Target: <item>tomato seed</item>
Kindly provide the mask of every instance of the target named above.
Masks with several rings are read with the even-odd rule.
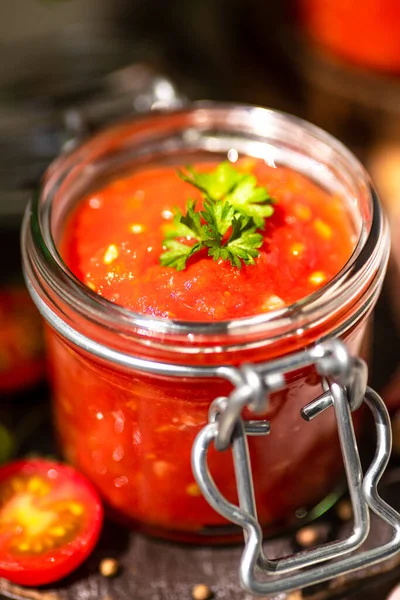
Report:
[[[42,479],[38,477],[32,477],[27,481],[26,490],[29,492],[35,494],[43,495],[47,494],[50,490],[50,486]]]
[[[202,493],[198,485],[194,482],[193,482],[186,487],[186,491],[189,496],[195,497],[199,497],[203,494]]]
[[[318,538],[318,532],[315,528],[310,526],[311,527],[305,527],[297,532],[296,536],[296,540],[299,545],[306,548],[313,546],[317,542]]]
[[[76,502],[71,502],[68,507],[70,512],[75,516],[80,516],[83,514],[84,510],[82,505]]]
[[[349,500],[341,500],[343,501],[339,502],[336,508],[336,512],[339,518],[343,521],[350,521],[353,517],[353,511],[351,503]]]
[[[20,550],[22,552],[26,552],[30,550],[30,545],[26,542],[21,542],[18,546],[18,550]]]
[[[211,590],[207,585],[203,584],[199,584],[194,587],[192,592],[192,596],[194,600],[207,600],[212,597],[212,592]]]
[[[297,590],[293,592],[286,596],[286,600],[301,600],[303,599],[303,595],[301,591],[299,590]]]

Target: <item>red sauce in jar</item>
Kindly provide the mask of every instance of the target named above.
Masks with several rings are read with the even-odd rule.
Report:
[[[60,247],[65,262],[81,281],[108,300],[138,312],[161,317],[203,321],[238,318],[279,308],[309,295],[335,276],[346,263],[354,247],[354,229],[343,198],[328,193],[302,175],[284,167],[273,168],[260,161],[245,158],[235,166],[253,171],[260,185],[265,185],[277,202],[273,216],[266,220],[262,246],[255,264],[238,268],[199,254],[181,271],[159,265],[165,226],[170,226],[174,206],[184,207],[188,197],[196,196],[194,189],[177,177],[175,167],[162,167],[145,170],[107,184],[81,200],[69,218]],[[166,377],[124,370],[97,360],[83,350],[71,346],[58,335],[49,331],[48,342],[54,393],[54,409],[57,428],[65,456],[91,478],[114,513],[157,534],[193,541],[214,539],[225,534],[226,521],[206,503],[193,477],[190,461],[191,446],[198,431],[206,424],[210,402],[217,396],[230,394],[231,386],[223,380]],[[249,438],[249,442],[259,519],[264,528],[293,521],[297,510],[312,507],[331,491],[336,478],[343,472],[334,414],[328,410],[314,421],[305,424],[300,415],[301,408],[322,392],[319,379],[311,368],[289,374],[286,389],[273,395],[265,416],[272,423],[270,436]],[[237,502],[235,479],[230,452],[219,453],[211,446],[209,460],[211,472],[222,493],[232,502]],[[360,352],[367,318],[362,318],[344,336],[352,352]],[[255,348],[251,361],[264,360],[263,350]],[[210,358],[207,354],[200,358],[206,364]],[[184,353],[179,360],[191,360]],[[229,361],[244,360],[241,355]]]
[[[197,321],[226,320],[259,314],[291,304],[309,295],[333,278],[348,261],[354,246],[353,231],[348,212],[341,198],[328,193],[297,172],[283,167],[273,168],[260,161],[245,160],[236,168],[251,169],[260,186],[265,186],[277,202],[272,217],[266,219],[262,246],[255,265],[244,265],[240,270],[223,260],[215,261],[203,253],[193,257],[185,270],[178,272],[173,268],[160,266],[163,238],[176,206],[183,210],[188,198],[202,198],[199,192],[178,177],[175,168],[168,167],[143,171],[112,183],[82,200],[70,219],[63,239],[62,252],[65,261],[76,276],[94,291],[111,301],[137,312],[164,318]]]
[[[358,2],[351,0],[299,0],[300,16],[305,28],[313,40],[332,53],[346,60],[370,69],[389,72],[400,72],[400,38],[399,34],[400,16],[400,3],[396,0],[365,0]]]

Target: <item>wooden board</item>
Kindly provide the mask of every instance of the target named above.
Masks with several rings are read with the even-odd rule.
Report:
[[[194,585],[201,583],[210,586],[215,599],[238,600],[250,600],[251,596],[242,590],[238,582],[237,567],[241,552],[241,546],[223,548],[191,547],[167,543],[136,534],[107,522],[100,544],[86,564],[63,582],[55,587],[39,590],[24,589],[0,580],[0,592],[3,598],[42,600],[177,600],[191,599]],[[375,600],[384,598],[400,577],[400,568],[395,560],[383,567],[366,570],[304,592],[304,597],[314,600],[329,598]],[[297,549],[292,536],[268,542],[267,551],[272,556],[277,556]],[[98,573],[99,560],[106,557],[113,557],[119,560],[121,568],[116,578],[108,579]],[[372,526],[372,537],[369,546],[387,539],[388,530],[374,520]],[[336,533],[333,522],[324,519],[322,529],[323,535]],[[340,532],[344,534],[348,524]],[[400,480],[396,486],[400,490]],[[282,594],[278,600],[284,600]]]

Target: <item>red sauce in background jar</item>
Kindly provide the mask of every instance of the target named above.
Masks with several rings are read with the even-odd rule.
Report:
[[[54,397],[55,421],[64,455],[92,480],[115,515],[154,534],[189,541],[224,541],[231,532],[225,520],[207,504],[195,482],[190,463],[191,448],[198,431],[207,423],[209,406],[215,397],[229,394],[233,386],[221,377],[171,376],[131,363],[140,360],[169,366],[194,365],[199,368],[281,358],[334,334],[344,339],[353,355],[361,353],[369,316],[380,289],[388,252],[387,234],[378,204],[360,167],[347,151],[320,130],[269,110],[216,106],[145,118],[106,132],[54,164],[45,181],[41,197],[26,216],[23,235],[24,267],[33,296],[49,324],[47,340]],[[238,270],[198,254],[183,272],[159,266],[164,224],[168,226],[174,204],[181,206],[194,191],[176,177],[174,165],[215,163],[216,155],[204,151],[203,140],[226,144],[226,152],[218,151],[218,160],[225,160],[232,140],[225,141],[225,133],[240,143],[240,135],[247,141],[254,134],[293,155],[303,171],[323,180],[339,182],[344,195],[330,192],[294,170],[250,160],[258,179],[277,200],[274,215],[265,221],[264,242],[255,265]],[[300,409],[321,393],[321,386],[313,368],[290,372],[283,391],[273,394],[265,416],[272,423],[270,436],[249,438],[259,520],[266,530],[289,524],[331,493],[343,469],[334,413],[330,409],[308,424],[301,418]],[[237,499],[231,454],[210,448],[209,467],[222,494],[234,503]],[[188,161],[187,152],[192,157],[196,129],[200,132],[200,159]],[[133,155],[138,148],[139,166],[127,169],[123,157]],[[173,154],[177,139],[185,141],[180,159]],[[68,270],[53,245],[53,238],[58,246]],[[121,159],[121,174],[116,175],[115,166]],[[146,150],[151,158],[142,167]]]
[[[400,73],[400,3],[396,0],[364,0],[358,3],[351,0],[299,0],[300,18],[307,32],[314,41],[335,55],[365,68],[396,73]]]
[[[0,393],[14,393],[36,385],[45,378],[46,364],[44,354],[43,329],[40,317],[26,290],[22,285],[2,288],[0,292]]]

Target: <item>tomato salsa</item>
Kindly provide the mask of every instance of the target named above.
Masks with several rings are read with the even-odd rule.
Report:
[[[179,177],[175,167],[163,167],[144,170],[113,182],[83,199],[70,217],[62,242],[62,256],[75,275],[93,291],[107,299],[139,313],[162,318],[197,321],[229,320],[258,314],[285,307],[311,294],[330,280],[341,270],[351,255],[355,242],[353,227],[346,207],[341,197],[330,194],[299,173],[284,167],[272,167],[260,160],[242,159],[234,166],[238,171],[254,175],[259,186],[265,186],[274,201],[273,213],[261,228],[262,244],[254,264],[244,265],[239,269],[223,259],[213,260],[203,250],[189,259],[185,269],[179,271],[160,264],[164,238],[173,220],[176,207],[183,211],[189,197],[202,203],[201,192]],[[201,165],[199,171],[210,171],[216,165]]]

